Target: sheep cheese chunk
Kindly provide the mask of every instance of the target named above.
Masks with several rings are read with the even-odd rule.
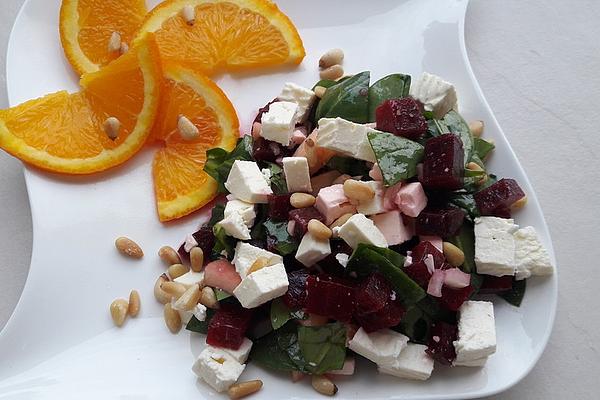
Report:
[[[520,280],[528,278],[533,275],[538,276],[552,275],[554,271],[554,267],[548,253],[545,248],[541,243],[535,230],[533,227],[525,227],[518,230],[514,233],[515,245],[516,279]]]
[[[340,228],[337,235],[344,240],[348,245],[354,249],[361,243],[370,244],[380,247],[387,247],[388,245],[387,241],[383,233],[375,226],[374,222],[362,214],[355,214],[345,223]]]
[[[331,252],[330,243],[328,239],[322,240],[317,239],[311,234],[308,231],[303,237],[299,245],[296,255],[296,259],[301,262],[304,266],[309,267],[322,260],[328,256]]]
[[[496,336],[493,306],[492,302],[480,301],[467,301],[459,308],[458,333],[458,340],[453,342],[456,352],[456,359],[455,364],[468,366],[479,363],[485,358],[495,353],[496,349]]]
[[[251,238],[250,231],[243,218],[240,213],[234,212],[236,213],[231,213],[222,220],[216,224],[223,228],[228,236],[231,236],[237,239],[244,240],[250,240]]]
[[[393,365],[401,353],[406,348],[408,341],[408,337],[398,332],[388,329],[382,329],[368,334],[362,327],[356,333],[353,338],[349,341],[348,346],[351,350],[375,363],[379,365]]]
[[[411,239],[414,235],[414,231],[405,225],[401,214],[399,210],[394,210],[388,212],[376,215],[370,217],[374,224],[383,234],[389,246],[401,244]]]
[[[279,143],[285,146],[288,146],[292,137],[297,120],[298,104],[287,101],[279,101],[269,105],[269,111],[263,114],[261,118],[261,136],[265,139]]]
[[[427,111],[432,111],[435,118],[442,118],[448,112],[457,106],[457,95],[454,86],[450,83],[435,75],[425,72],[410,86],[410,95],[414,98],[422,103]]]
[[[174,279],[174,283],[175,282],[182,284],[188,288],[193,285],[202,284],[204,280],[204,271],[196,272],[191,270],[186,273]]]
[[[255,264],[259,263],[263,266],[271,266],[276,264],[283,263],[283,258],[279,255],[273,253],[245,242],[238,242],[235,249],[235,254],[232,262],[236,268],[236,270],[242,279],[246,277],[250,269],[254,267],[259,267]]]
[[[256,163],[252,161],[248,161],[236,160],[231,169],[225,185],[226,189],[238,199],[250,203],[267,203],[267,196],[273,194],[271,189]]]
[[[246,363],[252,347],[254,343],[249,339],[244,337],[242,344],[238,350],[232,350],[234,349],[216,347],[206,344],[206,348],[210,348],[214,351],[219,351],[224,352],[235,359],[238,363],[242,364]]]
[[[319,127],[317,141],[317,146],[334,151],[342,155],[371,162],[376,162],[376,158],[368,139],[367,134],[370,132],[378,132],[369,126],[351,122],[338,117],[339,118],[323,118],[318,121]]]
[[[232,199],[226,203],[224,211],[224,217],[227,218],[232,214],[236,213],[240,214],[246,226],[250,228],[254,225],[256,214],[254,204],[250,203],[240,200],[236,199]]]
[[[278,97],[278,100],[288,102],[296,103],[298,107],[295,116],[296,122],[304,122],[308,116],[310,110],[316,99],[315,93],[311,90],[287,81]]]
[[[254,308],[282,295],[286,293],[289,285],[286,271],[283,262],[272,266],[264,267],[254,272],[243,278],[240,284],[234,289],[233,294],[239,301],[244,308]]]
[[[373,198],[365,201],[358,202],[357,207],[357,211],[365,215],[374,215],[386,212],[387,210],[384,204],[384,196],[385,190],[382,182],[378,181],[363,182],[373,190],[375,194]]]
[[[412,343],[408,343],[406,348],[404,349],[393,363],[388,365],[378,365],[378,371],[381,373],[407,379],[420,380],[426,380],[430,377],[434,367],[434,361],[425,351],[428,346]]]
[[[475,261],[477,269],[477,273],[497,276],[514,275],[515,271],[515,239],[513,234],[518,228],[512,219],[506,219],[494,217],[482,217],[476,219],[474,228],[475,236]]]
[[[282,161],[288,190],[291,193],[299,192],[310,193],[312,192],[311,180],[307,158],[305,157],[284,157]]]
[[[343,215],[349,213],[353,214],[357,211],[355,205],[351,204],[349,198],[344,194],[343,184],[336,184],[320,189],[316,198],[315,207],[326,219],[325,224],[329,225]]]
[[[246,367],[229,354],[221,349],[210,347],[206,347],[200,354],[193,366],[192,370],[196,375],[207,383],[217,392],[224,392],[236,382]]]

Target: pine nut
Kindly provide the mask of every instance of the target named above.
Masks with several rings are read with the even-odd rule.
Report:
[[[140,246],[136,243],[130,239],[125,237],[120,237],[115,240],[115,245],[118,251],[122,254],[129,257],[138,259],[143,257],[143,252]]]
[[[313,387],[318,393],[329,396],[332,396],[336,394],[338,390],[337,386],[329,379],[325,376],[313,375],[311,383]]]
[[[319,240],[327,240],[331,238],[332,234],[331,229],[317,219],[311,219],[308,224],[308,232],[312,235]]]
[[[121,125],[120,120],[115,117],[108,117],[103,124],[103,129],[109,139],[113,140],[113,141],[117,139],[118,137]]]
[[[211,287],[206,286],[202,290],[201,294],[200,303],[205,306],[212,309],[217,309],[219,308],[219,304],[216,298],[214,291]]]
[[[243,382],[232,385],[228,390],[228,394],[231,399],[239,399],[254,393],[258,391],[262,388],[263,384],[262,380],[253,380],[251,381]]]
[[[515,209],[520,209],[524,207],[527,204],[528,200],[527,196],[525,196],[515,202],[511,205],[511,208],[517,210]]]
[[[170,295],[162,289],[162,285],[167,282],[168,282],[168,278],[166,274],[161,274],[155,283],[154,290],[154,295],[157,301],[163,304],[169,303],[171,299],[171,295]]]
[[[325,94],[327,89],[325,87],[321,86],[317,86],[314,88],[314,92],[315,94],[318,98],[322,98]]]
[[[188,267],[183,265],[184,264],[173,264],[168,268],[167,273],[171,280],[174,280],[188,272],[189,272],[189,268]]]
[[[166,303],[164,307],[163,315],[166,325],[171,332],[171,333],[175,334],[179,332],[182,326],[181,318],[179,312],[172,307],[170,303]]]
[[[108,53],[112,53],[120,51],[122,42],[121,35],[120,33],[116,31],[112,33],[108,43]]]
[[[129,47],[127,43],[123,42],[120,47],[119,51],[121,55],[122,55],[128,52],[129,51]]]
[[[158,255],[164,263],[168,266],[181,263],[181,261],[179,255],[176,250],[169,246],[164,246],[159,249]]]
[[[303,379],[305,375],[305,374],[299,371],[292,371],[291,374],[291,378],[294,383],[299,381]]]
[[[123,299],[116,299],[111,303],[110,307],[110,311],[112,319],[114,323],[117,327],[121,327],[123,324],[126,318],[128,310],[128,302]]]
[[[201,293],[200,289],[198,285],[192,285],[187,289],[179,299],[175,302],[173,306],[176,310],[187,311],[191,310],[198,302],[200,299]]]
[[[452,266],[457,267],[461,266],[465,260],[465,254],[460,248],[453,244],[449,242],[443,242],[443,253],[447,260]]]
[[[366,201],[370,200],[374,198],[375,194],[374,190],[368,185],[364,182],[359,181],[351,179],[344,182],[344,193],[349,199],[354,200],[359,202]]]
[[[290,198],[290,203],[293,207],[298,209],[301,208],[305,208],[310,207],[314,205],[316,201],[315,197],[309,194],[303,193],[293,193]]]
[[[161,287],[163,291],[167,293],[170,297],[170,299],[174,298],[175,299],[179,299],[187,289],[183,284],[177,282],[173,282],[169,281],[168,282],[164,282]]]
[[[319,61],[319,68],[325,69],[338,64],[342,63],[344,58],[344,54],[343,50],[338,48],[334,48],[327,51],[322,55]]]
[[[181,12],[182,16],[188,25],[194,25],[195,21],[195,10],[193,6],[189,5],[185,5],[182,9]]]
[[[178,130],[181,136],[185,140],[196,140],[199,136],[199,130],[188,118],[183,115],[179,115],[178,120]]]
[[[128,314],[132,317],[136,317],[139,313],[141,305],[141,302],[139,292],[136,290],[132,290],[130,293],[129,300],[128,311],[127,309]]]
[[[344,71],[342,66],[336,64],[320,71],[320,78],[323,79],[332,80],[336,80],[344,75]]]
[[[260,257],[256,259],[256,260],[250,267],[247,272],[247,276],[267,266],[269,262],[270,261],[266,258],[264,257]]]
[[[476,120],[469,123],[469,128],[471,132],[471,134],[475,137],[481,137],[483,133],[484,127],[484,122],[480,120]]]
[[[485,171],[481,166],[474,162],[470,162],[464,167],[468,170],[473,171]],[[488,178],[488,177],[487,173],[481,176],[481,177],[477,182],[478,185],[481,185],[486,182]]]
[[[343,215],[333,222],[329,227],[331,229],[340,227],[348,221],[354,214],[350,213],[348,213]]]
[[[343,184],[348,180],[352,178],[350,175],[346,174],[342,174],[332,182],[332,185],[341,184]]]
[[[192,271],[196,272],[200,272],[203,268],[204,264],[204,255],[203,250],[199,247],[195,247],[191,249],[190,254],[190,262]]]

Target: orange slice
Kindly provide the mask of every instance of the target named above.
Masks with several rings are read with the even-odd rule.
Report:
[[[164,146],[156,153],[153,164],[153,176],[158,215],[161,221],[167,221],[179,218],[201,208],[216,197],[218,185],[215,180],[203,171],[206,158],[206,150],[215,147],[220,147],[230,151],[234,148],[239,137],[239,123],[234,107],[219,87],[208,78],[184,67],[166,63],[164,70],[164,77],[160,107],[153,131],[153,138],[162,142]],[[185,140],[178,130],[178,121],[181,115],[186,118],[199,130],[198,138],[191,140]]]
[[[134,34],[141,24],[147,12],[144,0],[63,0],[61,5],[59,26],[62,45],[66,56],[71,65],[79,75],[96,71],[121,55],[119,47],[109,50],[109,43],[114,33],[118,33],[117,45],[121,44],[130,45]]]
[[[82,91],[70,95],[63,91],[30,101],[6,110],[0,110],[0,148],[28,163],[46,170],[70,174],[88,174],[108,169],[122,163],[134,155],[143,145],[150,133],[158,107],[162,73],[156,43],[152,37],[141,41],[137,47],[98,72],[85,75],[81,81]],[[108,138],[104,124],[111,117],[116,118],[120,124],[115,141]]]
[[[276,5],[267,0],[167,0],[149,12],[139,32],[155,32],[163,60],[182,63],[209,75],[219,69],[240,69],[254,67],[265,67],[283,64],[299,64],[305,56],[305,51],[300,37],[295,27],[288,17],[280,11]],[[193,17],[190,21],[190,12]]]

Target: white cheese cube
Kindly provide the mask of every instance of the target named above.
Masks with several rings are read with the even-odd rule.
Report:
[[[188,288],[193,285],[202,284],[204,280],[204,271],[196,272],[190,270],[190,271],[174,279],[174,283],[175,282],[182,284]]]
[[[278,98],[281,101],[292,102],[298,105],[295,118],[297,122],[303,122],[308,117],[309,111],[316,99],[315,93],[311,90],[290,82],[286,82]]]
[[[496,336],[493,306],[492,302],[480,301],[465,301],[458,311],[459,315],[458,328],[458,340],[453,342],[456,352],[456,362],[459,363],[481,359],[492,355],[496,350]]]
[[[234,358],[238,363],[242,364],[246,363],[252,347],[253,343],[250,339],[244,338],[242,343],[239,349],[237,350],[226,348],[215,347],[207,344],[205,348],[210,348],[216,351],[221,351],[226,353],[230,356]]]
[[[250,231],[243,218],[240,213],[234,212],[236,213],[231,213],[222,220],[216,224],[223,228],[228,236],[231,236],[237,239],[244,240],[250,240],[251,238]]]
[[[265,180],[269,186],[271,185],[272,171],[268,168],[263,168],[261,171],[262,174]]]
[[[291,193],[299,192],[310,193],[312,192],[311,182],[308,163],[306,157],[283,157],[283,167],[288,190]]]
[[[324,240],[317,239],[311,234],[308,231],[303,237],[300,243],[295,258],[308,268],[327,257],[331,252],[330,242],[328,239]]]
[[[367,185],[375,192],[375,196],[373,198],[366,201],[362,201],[357,204],[357,211],[362,214],[367,215],[374,215],[383,213],[388,211],[384,205],[384,187],[382,182],[378,181],[369,181],[367,182],[363,182]]]
[[[483,357],[483,358],[466,361],[454,361],[453,366],[474,367],[481,367],[485,365],[488,359],[488,357]]]
[[[408,337],[398,332],[388,329],[382,329],[368,334],[362,327],[356,333],[353,338],[349,341],[348,346],[351,350],[377,364],[384,365],[392,365],[406,347],[408,342]]]
[[[317,141],[317,146],[334,151],[342,155],[371,162],[376,162],[375,155],[370,145],[367,135],[370,132],[377,132],[368,126],[354,123],[340,118],[323,118],[318,121],[319,127]]]
[[[249,203],[267,203],[267,196],[273,194],[272,190],[267,183],[258,166],[255,162],[249,161],[236,160],[233,165],[230,172],[225,186],[229,192],[233,194],[236,198]]]
[[[525,279],[533,275],[553,275],[554,269],[548,253],[540,241],[534,228],[529,226],[519,229],[514,233],[515,245],[516,277],[517,280]]]
[[[416,81],[411,84],[410,91],[410,95],[421,102],[427,111],[432,111],[435,117],[439,119],[456,106],[457,100],[456,90],[452,84],[435,75],[424,72]]]
[[[233,293],[244,308],[254,308],[286,293],[289,284],[286,271],[284,265],[281,263],[266,267],[254,272],[242,279],[241,283],[235,288]]]
[[[246,365],[241,364],[225,351],[212,347],[208,347],[202,351],[191,369],[196,375],[207,383],[217,392],[224,392],[238,380]]]
[[[204,321],[206,318],[206,310],[207,310],[205,306],[201,304],[197,304],[192,310],[185,310],[175,307],[176,299],[172,299],[171,302],[172,308],[178,311],[183,326],[187,326],[193,315],[200,321]]]
[[[279,255],[275,254],[263,249],[247,243],[238,242],[235,249],[235,254],[232,262],[235,266],[238,273],[242,279],[246,277],[249,269],[253,266],[255,262],[259,261],[268,267],[276,264],[283,263],[283,258]]]
[[[280,101],[271,104],[269,107],[269,111],[263,114],[261,120],[261,136],[268,140],[274,141],[286,146],[290,143],[297,120],[296,119],[296,115],[298,111],[298,106],[296,103],[285,101]]]
[[[371,244],[380,247],[387,247],[388,245],[383,233],[375,226],[374,222],[362,214],[355,214],[345,223],[340,228],[337,234],[341,238],[351,247],[355,250],[359,243]]]
[[[205,321],[207,313],[207,307],[203,305],[198,303],[192,310],[192,312],[195,318],[199,321]]]
[[[478,273],[496,276],[514,275],[515,269],[515,241],[513,235],[517,228],[512,219],[505,219],[494,217],[483,217],[475,219],[474,229],[475,235],[475,261]]]
[[[237,213],[240,214],[244,222],[249,229],[254,225],[254,223],[256,216],[255,208],[253,204],[238,199],[234,199],[227,202],[225,206],[224,213],[225,219],[233,213]]]
[[[434,367],[434,361],[425,351],[428,346],[412,343],[408,343],[406,348],[404,349],[393,363],[389,365],[378,365],[378,371],[381,373],[407,379],[422,380],[426,380],[430,377]]]

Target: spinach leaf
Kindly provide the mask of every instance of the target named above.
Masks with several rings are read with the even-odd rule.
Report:
[[[487,188],[497,182],[498,180],[497,176],[493,174],[489,174],[488,177],[488,178],[478,189],[478,191],[480,191]]]
[[[207,309],[206,319],[203,321],[199,321],[194,315],[190,320],[186,326],[186,330],[203,334],[207,334],[208,330],[208,326],[211,320],[215,313],[215,310],[211,309]]]
[[[363,176],[368,175],[370,169],[367,165],[365,161],[355,159],[350,157],[334,156],[328,161],[327,166],[328,168],[336,170],[343,174],[346,174],[352,176]]]
[[[395,99],[409,96],[411,80],[411,76],[402,74],[391,74],[375,82],[369,89],[369,122],[375,122],[375,113],[378,106],[388,99]]]
[[[469,193],[452,193],[449,198],[449,202],[453,205],[463,210],[467,213],[467,218],[472,222],[476,218],[480,216],[480,213],[474,198],[473,194]]]
[[[320,86],[326,88],[332,87],[338,83],[338,81],[324,79],[319,81],[313,86],[312,90],[314,91],[314,89],[318,86]]]
[[[232,237],[227,235],[225,229],[220,225],[215,225],[213,228],[213,233],[215,237],[215,244],[213,248],[213,253],[217,254],[221,254],[225,250],[229,258],[233,257],[236,240]]]
[[[501,297],[505,300],[510,304],[517,307],[520,307],[526,291],[526,280],[513,280],[513,286],[511,290],[499,294],[500,298]]]
[[[252,361],[266,368],[281,371],[298,371],[308,373],[309,371],[305,368],[306,363],[302,355],[298,341],[298,334],[294,323],[286,323],[283,327],[260,338],[255,341],[251,351],[250,357]]]
[[[416,304],[408,309],[403,317],[398,327],[400,332],[409,337],[411,342],[414,342],[422,344],[427,344],[429,336],[430,325],[432,321],[430,317],[422,311]]]
[[[216,204],[213,208],[211,212],[211,217],[207,225],[210,227],[213,227],[224,218],[224,214],[225,204],[220,203],[222,204]]]
[[[224,183],[226,182],[233,163],[237,160],[244,160],[248,161],[252,160],[252,137],[247,135],[238,140],[236,147],[230,152],[228,152],[221,148],[208,149],[206,153],[207,159],[203,170],[210,176],[217,181],[219,193],[227,193]]]
[[[281,222],[275,221],[268,219],[263,224],[268,236],[272,237],[276,241],[274,246],[278,253],[283,256],[294,253],[298,247],[298,243],[289,233],[287,229],[287,222]]]
[[[477,137],[473,137],[473,155],[476,156],[479,160],[484,161],[487,156],[496,146],[492,143]]]
[[[345,80],[338,82],[334,85],[328,88],[316,109],[315,120],[318,121],[322,118],[327,117],[333,118],[338,117],[358,123],[364,123],[368,122],[368,101],[370,74],[369,70],[355,75]]]
[[[405,138],[382,132],[370,132],[367,135],[376,157],[378,165],[382,172],[384,184],[388,187],[393,185],[400,181],[413,177],[417,174],[416,166],[422,160],[424,153],[424,147],[418,143]]]
[[[275,331],[283,326],[293,318],[291,314],[290,310],[283,302],[280,298],[279,298],[272,301],[270,311],[270,317],[272,326]]]
[[[268,217],[268,204],[257,204],[255,206],[256,216],[254,225],[251,230],[251,238],[256,241],[266,242],[267,234],[264,224]]]
[[[221,289],[215,288],[214,291],[217,301],[221,301],[229,298],[233,295]]]
[[[461,249],[465,255],[465,260],[461,268],[464,272],[468,273],[472,273],[476,272],[476,268],[474,259],[475,253],[475,243],[474,228],[472,224],[473,223],[465,222],[459,231],[458,235],[453,237],[448,240]]]
[[[271,176],[270,180],[271,184],[271,188],[276,195],[288,193],[287,185],[283,168],[278,165],[274,163],[268,163],[269,169],[271,172]]]
[[[303,358],[306,362],[305,367],[313,374],[319,375],[331,370],[341,369],[344,363],[346,355],[346,326],[339,322],[316,327],[298,326],[298,341]]]
[[[457,135],[461,138],[463,144],[464,152],[464,156],[465,164],[470,160],[473,153],[473,137],[470,130],[468,125],[459,113],[453,110],[451,110],[445,115],[441,121],[447,128],[451,132]]]

